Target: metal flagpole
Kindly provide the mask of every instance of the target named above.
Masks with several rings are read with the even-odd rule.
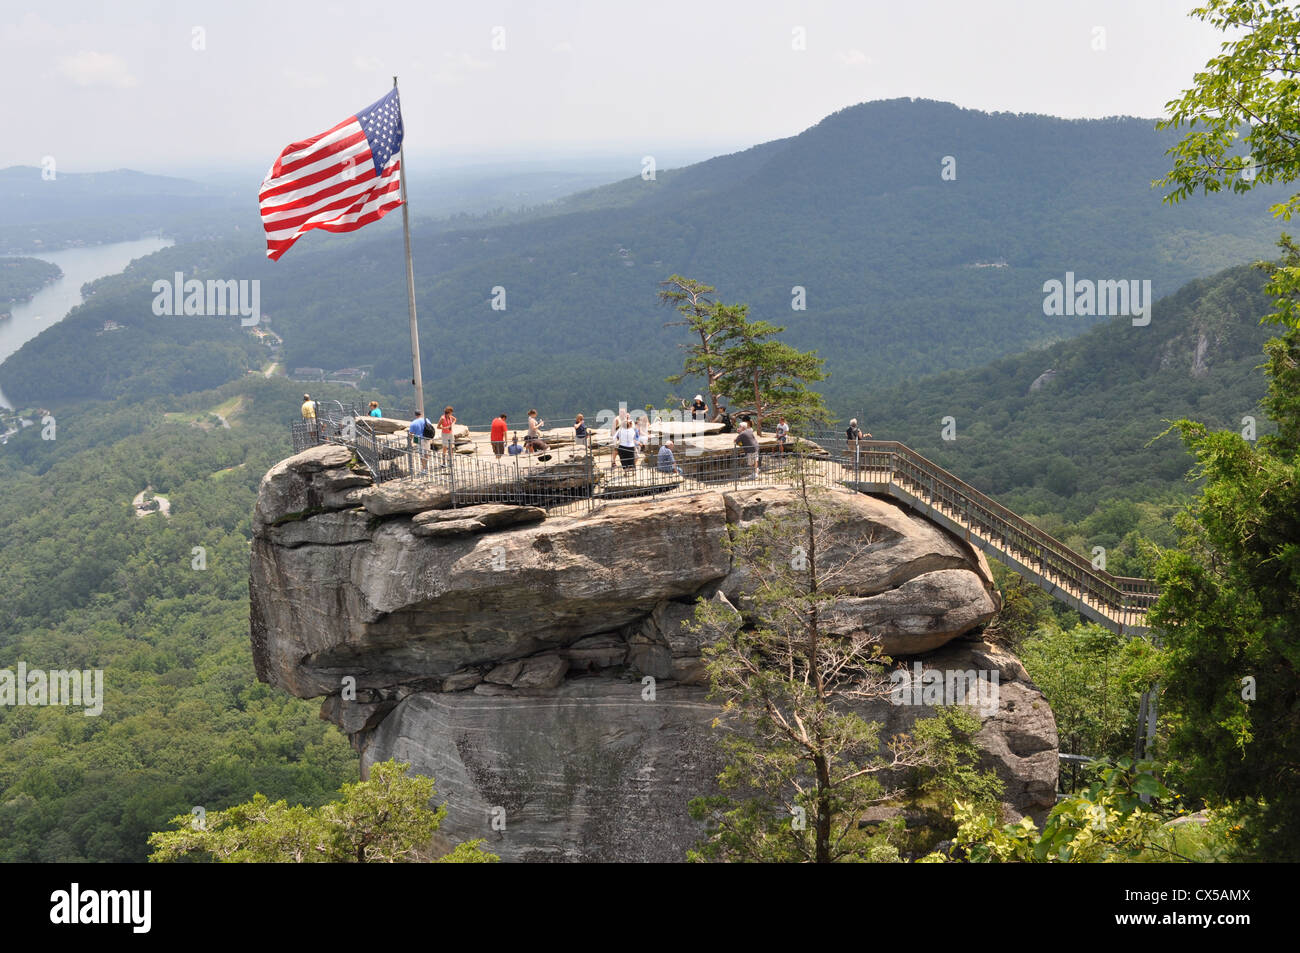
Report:
[[[399,148],[400,180],[407,274],[409,316],[413,369],[413,381],[416,397],[416,418],[424,417],[424,400],[414,288],[414,283],[409,224],[409,208],[406,191],[406,174],[407,170],[404,159],[404,129],[403,140]],[[397,77],[393,76],[395,90],[398,86]]]

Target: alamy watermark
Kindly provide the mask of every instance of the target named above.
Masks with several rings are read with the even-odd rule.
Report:
[[[1107,280],[1076,279],[1073,272],[1067,270],[1064,282],[1052,278],[1044,283],[1042,289],[1044,293],[1043,313],[1048,316],[1131,316],[1133,327],[1150,325],[1151,301],[1151,279]]]
[[[999,707],[999,670],[958,670],[924,669],[920,662],[914,662],[911,671],[904,667],[893,671],[890,676],[892,687],[890,695],[892,705],[935,706],[963,705],[976,708],[985,716],[995,713]]]
[[[84,715],[88,717],[99,716],[103,709],[103,670],[54,670],[28,669],[25,662],[19,662],[16,669],[0,669],[0,706],[85,706]]]
[[[198,279],[185,280],[182,272],[176,272],[173,279],[157,279],[151,289],[155,295],[152,305],[153,314],[157,316],[208,316],[241,315],[241,327],[256,326],[260,321],[260,279],[209,279],[205,282]]]

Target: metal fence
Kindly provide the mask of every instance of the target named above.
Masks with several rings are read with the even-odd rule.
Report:
[[[1088,617],[1121,633],[1144,633],[1146,612],[1160,594],[1152,580],[1113,576],[1050,535],[901,443],[876,440],[848,441],[844,433],[819,431],[792,437],[787,454],[770,445],[763,447],[755,467],[741,449],[696,451],[687,438],[674,456],[674,472],[664,472],[653,453],[638,452],[629,467],[608,444],[575,443],[561,435],[548,451],[498,457],[480,452],[452,452],[449,465],[439,441],[417,440],[407,431],[377,433],[359,407],[332,402],[318,406],[317,419],[293,425],[294,452],[325,441],[351,447],[379,483],[397,479],[424,481],[446,489],[450,507],[489,503],[516,503],[580,513],[608,503],[699,493],[702,489],[792,485],[799,477],[792,464],[797,452],[810,485],[846,485],[860,491],[892,495],[997,558]]]
[[[851,481],[861,489],[892,494],[989,552],[1087,616],[1124,634],[1145,631],[1145,614],[1160,594],[1152,579],[1116,576],[1093,566],[1092,562],[1050,535],[901,443],[886,441],[861,441],[855,446],[840,435],[837,454],[852,471]]]
[[[768,447],[753,465],[742,449],[694,453],[687,440],[673,458],[671,469],[660,464],[654,444],[624,460],[611,445],[550,434],[557,444],[539,452],[484,454],[481,442],[476,452],[467,454],[465,441],[448,457],[439,440],[417,439],[407,431],[376,433],[354,407],[318,408],[316,421],[299,421],[291,428],[295,453],[323,442],[346,446],[353,450],[378,483],[400,480],[425,482],[447,490],[450,507],[495,503],[534,505],[567,512],[590,510],[601,505],[654,497],[685,496],[709,489],[788,485],[794,482],[795,453],[780,454]],[[805,470],[809,484],[827,486],[838,482],[842,469],[825,453],[803,443]]]

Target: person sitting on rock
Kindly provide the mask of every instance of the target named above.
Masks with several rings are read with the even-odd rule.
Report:
[[[701,394],[696,394],[691,406],[692,420],[706,420],[708,409],[707,404]]]
[[[540,429],[544,426],[544,421],[539,420],[536,409],[530,409],[528,413],[528,435],[524,444],[529,452],[543,452],[549,449],[548,445],[541,437]]]
[[[368,416],[375,418],[383,418],[383,413],[377,401],[372,400],[369,404],[369,411]]]
[[[672,440],[667,440],[661,447],[658,453],[657,462],[657,470],[661,473],[676,475],[681,476],[682,472],[680,467],[676,465],[673,450],[674,445]]]
[[[508,453],[512,455],[518,455],[523,453],[524,448],[519,444],[519,440],[517,432],[512,435],[513,437],[512,442],[508,449]]]

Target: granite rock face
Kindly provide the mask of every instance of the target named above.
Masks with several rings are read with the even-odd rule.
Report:
[[[644,680],[624,672],[570,678],[548,692],[420,692],[406,697],[369,735],[362,754],[362,769],[393,757],[436,779],[439,798],[449,806],[441,831],[455,841],[484,837],[485,847],[508,861],[562,861],[677,862],[700,839],[701,829],[687,814],[690,799],[714,792],[722,761],[716,745],[718,706],[707,700],[707,688],[658,681],[652,697]],[[1017,660],[982,641],[958,640],[919,660],[926,670],[998,672],[998,704],[974,739],[984,751],[982,767],[994,769],[1006,785],[1005,813],[1009,822],[1029,813],[1039,817],[1053,805],[1057,774],[1057,735],[1052,712]],[[934,715],[934,707],[878,701],[856,707],[865,719],[882,723],[883,737],[908,730],[917,719]]]
[[[258,677],[302,697],[325,697],[321,713],[349,733],[364,766],[395,757],[432,776],[450,809],[444,832],[456,839],[483,836],[503,858],[525,860],[680,860],[700,834],[685,813],[688,799],[711,791],[720,765],[699,637],[688,629],[698,598],[716,599],[742,620],[753,581],[732,563],[724,541],[732,531],[793,502],[792,491],[752,489],[605,506],[588,515],[553,517],[533,507],[486,505],[450,510],[436,490],[392,484],[369,488],[340,448],[319,447],[280,463],[264,477],[255,515],[250,577],[252,642]],[[1012,818],[1050,808],[1056,777],[1056,726],[1047,705],[1015,659],[971,638],[999,609],[988,566],[974,548],[891,501],[835,489],[843,515],[820,559],[846,591],[828,625],[831,634],[871,633],[900,665],[926,652],[924,663],[1001,672],[1001,705],[986,713],[978,741],[1009,785],[1006,808]],[[900,731],[925,708],[885,704],[866,715]]]

